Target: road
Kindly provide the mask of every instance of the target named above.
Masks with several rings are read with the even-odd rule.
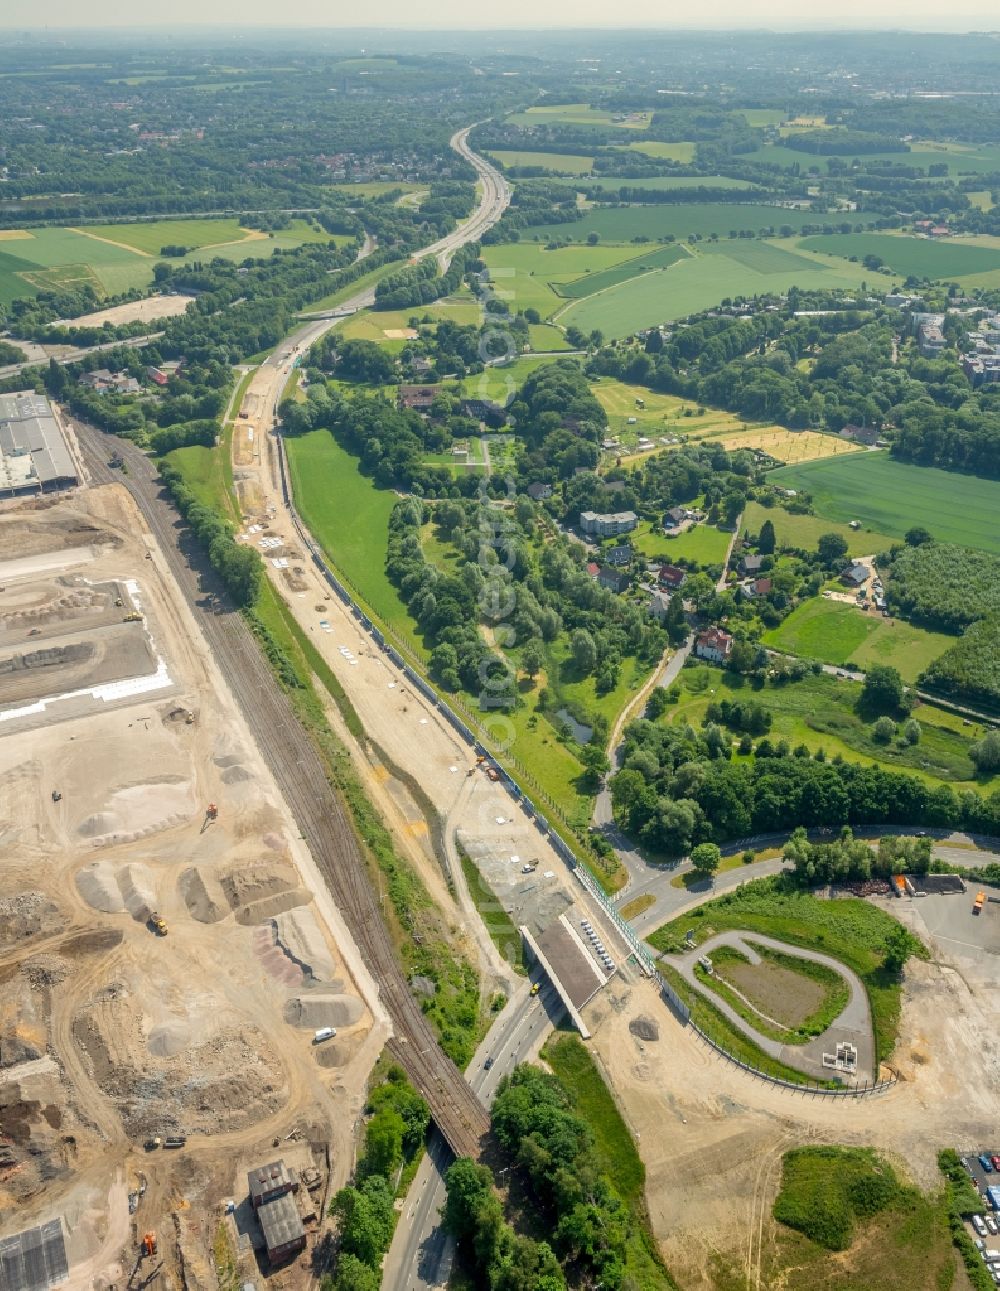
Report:
[[[447,267],[454,253],[461,247],[475,241],[499,220],[509,203],[511,194],[510,186],[497,169],[472,150],[468,143],[468,135],[475,126],[471,125],[456,132],[450,140],[450,147],[476,170],[480,186],[480,202],[473,214],[453,231],[437,242],[417,253],[419,257],[435,255],[442,273]]]
[[[438,1221],[446,1197],[443,1175],[451,1159],[442,1140],[435,1134],[409,1191],[383,1268],[382,1291],[415,1291],[446,1286],[450,1272],[454,1246]],[[508,1003],[474,1057],[467,1078],[487,1106],[492,1104],[500,1079],[536,1050],[553,1024],[557,1021],[562,1008],[552,987],[547,987],[536,997],[530,997],[528,983],[524,981]],[[488,1072],[483,1065],[491,1057],[493,1065]]]

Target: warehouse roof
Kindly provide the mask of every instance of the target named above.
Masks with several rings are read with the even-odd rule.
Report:
[[[304,1229],[294,1197],[289,1193],[285,1193],[263,1204],[258,1211],[258,1217],[269,1253],[285,1248],[291,1243],[304,1236]]]
[[[77,481],[78,473],[47,399],[31,391],[0,396],[0,490],[19,487],[36,482],[42,486],[52,483]]]
[[[69,1272],[61,1218],[56,1218],[46,1223],[0,1240],[0,1286],[6,1291],[45,1291],[65,1280]]]

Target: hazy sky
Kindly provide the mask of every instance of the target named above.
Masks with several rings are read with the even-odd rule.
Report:
[[[761,28],[806,29],[861,28],[964,31],[1000,28],[1000,10],[995,0],[844,0],[750,0],[710,0],[700,5],[685,0],[587,0],[504,0],[500,3],[469,4],[467,0],[380,0],[379,4],[361,5],[340,0],[297,0],[281,7],[270,0],[169,0],[164,4],[138,4],[131,0],[31,0],[0,0],[0,27],[79,27],[85,18],[87,26],[263,25],[268,26],[349,27],[368,26],[412,28],[611,27]]]

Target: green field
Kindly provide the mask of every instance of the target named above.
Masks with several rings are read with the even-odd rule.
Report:
[[[769,519],[774,527],[778,546],[814,552],[821,535],[835,531],[843,536],[848,545],[848,555],[853,558],[888,550],[893,540],[889,535],[866,528],[854,530],[847,524],[835,522],[823,517],[793,514],[779,507],[766,508],[755,502],[749,502],[744,511],[741,528],[753,534],[758,533],[765,519]]]
[[[506,118],[507,123],[527,127],[549,124],[612,126],[619,128],[643,129],[648,127],[652,115],[646,111],[631,113],[614,113],[606,109],[594,108],[585,103],[536,105]]]
[[[541,167],[564,174],[588,174],[593,168],[593,156],[521,150],[490,150],[486,153],[506,169],[513,167]]]
[[[596,207],[586,212],[581,220],[565,224],[532,226],[523,231],[522,239],[538,238],[585,242],[589,234],[596,233],[606,242],[628,242],[640,237],[654,241],[670,236],[683,240],[695,234],[705,239],[713,234],[726,238],[731,230],[779,230],[783,225],[795,231],[805,224],[815,224],[817,220],[815,213],[769,205],[716,202],[648,205],[632,205],[618,208]],[[854,213],[854,222],[871,223],[876,216]]]
[[[810,674],[801,680],[769,685],[757,692],[734,675],[719,668],[701,663],[684,667],[678,682],[678,701],[667,709],[661,720],[668,725],[702,725],[709,703],[725,700],[762,703],[772,716],[771,743],[784,739],[794,748],[803,743],[813,754],[822,747],[829,758],[840,754],[845,760],[879,765],[908,772],[934,785],[945,782],[958,789],[990,788],[991,780],[977,780],[967,749],[984,731],[979,724],[966,728],[961,717],[929,704],[918,704],[914,713],[921,726],[921,741],[913,747],[897,742],[882,746],[873,741],[870,717],[857,712],[862,684],[826,673]]]
[[[884,162],[924,168],[944,162],[949,165],[949,176],[953,178],[963,175],[975,175],[1000,170],[1000,147],[994,144],[967,148],[960,145],[935,144],[920,140],[907,153],[892,152],[864,154],[863,163]],[[767,144],[751,152],[740,155],[740,161],[772,165],[787,168],[797,165],[802,171],[815,170],[825,175],[830,157],[793,149],[779,144]],[[856,211],[849,214],[856,223]]]
[[[286,445],[295,501],[304,521],[335,566],[358,591],[360,597],[380,619],[408,641],[413,649],[425,653],[414,633],[407,610],[385,572],[389,517],[398,497],[390,490],[381,490],[359,470],[358,460],[341,447],[327,430],[316,430],[300,437],[287,438]]]
[[[559,294],[574,300],[589,296],[658,269],[665,268],[689,256],[687,250],[679,244],[655,249],[602,271],[587,274],[558,288]]]
[[[162,246],[169,244],[182,245],[194,250],[210,245],[231,243],[243,240],[260,240],[258,235],[241,226],[236,219],[193,219],[189,220],[160,220],[118,224],[88,225],[84,231],[89,235],[125,245],[145,254],[158,257]]]
[[[645,526],[645,532],[637,531],[633,543],[637,550],[650,559],[662,559],[670,564],[679,561],[696,563],[703,566],[721,565],[725,559],[732,533],[702,522],[676,537],[667,538],[661,530]]]
[[[581,246],[575,245],[549,250],[538,243],[523,242],[484,247],[482,254],[498,290],[502,291],[513,309],[536,308],[543,317],[548,317],[566,301],[557,293],[560,288],[585,274],[599,272],[626,261],[635,259],[639,252],[634,245]]]
[[[746,190],[753,187],[750,181],[721,175],[675,176],[655,176],[636,178],[608,177],[595,174],[586,177],[585,184],[587,188],[597,187],[615,194],[623,187],[660,192],[705,187],[719,189]],[[555,181],[564,185],[582,187],[576,179],[562,178]]]
[[[533,325],[529,326],[529,339],[532,350],[538,352],[565,351],[571,348],[563,333],[558,327],[548,324]]]
[[[694,158],[696,145],[690,142],[635,141],[628,145],[631,150],[642,153],[647,156],[662,160],[669,160],[684,164],[692,162]]]
[[[776,628],[765,633],[764,643],[777,649],[833,665],[849,665],[865,670],[878,663],[895,666],[906,681],[913,683],[931,662],[954,644],[954,638],[919,628],[898,619],[890,620],[872,611],[864,611],[846,603],[822,598],[814,598],[799,606]]]
[[[878,234],[835,234],[813,236],[803,239],[799,245],[804,249],[827,253],[844,258],[855,256],[860,260],[869,255],[876,255],[899,276],[938,279],[955,279],[1000,269],[1000,247],[976,245],[961,241],[941,241],[924,238]]]
[[[811,493],[817,515],[839,521],[860,520],[862,524],[895,537],[902,537],[915,523],[927,528],[938,540],[1000,553],[1000,529],[995,520],[1000,511],[1000,482],[895,461],[887,452],[870,452],[783,468],[769,474],[770,483]]]
[[[100,293],[114,294],[145,285],[152,279],[152,261],[127,248],[114,246],[68,228],[40,228],[23,237],[12,238],[8,235],[0,241],[0,301],[33,295],[39,290],[66,288],[88,284]]]
[[[608,337],[621,337],[639,329],[678,319],[714,306],[727,297],[784,293],[789,287],[843,289],[857,288],[863,280],[873,286],[890,281],[847,261],[825,262],[822,258],[800,255],[789,249],[788,243],[724,241],[715,246],[699,245],[694,255],[657,273],[637,278],[575,303],[559,316],[564,327],[574,323],[587,333],[597,327]],[[634,211],[653,208],[627,208]]]

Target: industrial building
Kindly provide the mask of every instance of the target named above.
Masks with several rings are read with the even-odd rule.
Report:
[[[256,1213],[265,1241],[269,1260],[275,1264],[305,1249],[306,1237],[301,1217],[293,1194],[299,1185],[296,1176],[280,1160],[250,1170],[247,1177],[251,1203]]]
[[[0,497],[6,497],[53,491],[73,486],[79,482],[78,472],[48,400],[32,391],[0,395]]]

